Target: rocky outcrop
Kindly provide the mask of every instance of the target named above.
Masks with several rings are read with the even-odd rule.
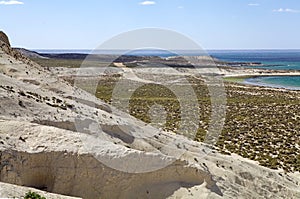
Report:
[[[47,59],[47,58],[42,56],[37,52],[29,50],[22,48],[15,48],[13,49],[19,52],[28,58],[36,58]]]
[[[283,176],[272,170],[263,168],[240,158],[215,154],[201,158],[200,144],[190,143],[184,157],[180,158],[164,168],[150,172],[140,173],[125,172],[111,168],[97,158],[122,159],[131,154],[141,155],[140,151],[112,143],[102,142],[100,151],[88,147],[83,141],[95,139],[88,135],[60,129],[53,127],[43,126],[26,122],[10,121],[1,120],[0,123],[1,127],[0,140],[0,160],[1,164],[0,181],[40,189],[50,192],[86,198],[162,198],[171,198],[183,194],[182,198],[231,198],[259,198],[261,194],[264,197],[299,198],[298,186],[296,181],[291,177]],[[159,155],[155,157],[157,162],[164,161],[165,155]],[[108,150],[121,151],[127,151],[127,153],[112,153]],[[183,142],[183,137],[173,137]],[[150,157],[151,153],[142,152],[146,156]]]
[[[7,183],[0,182],[0,198],[24,198],[25,195],[30,192],[39,194],[39,195],[48,199],[79,199],[81,198],[67,196],[56,194],[50,193],[33,188],[29,187],[15,185]]]
[[[195,167],[189,166],[187,162],[183,161],[177,161],[163,169],[153,172],[138,174],[127,173],[110,168],[97,160],[83,145],[81,136],[86,136],[81,134],[74,135],[74,132],[62,130],[52,127],[43,126],[20,122],[11,122],[1,121],[2,131],[1,136],[3,144],[1,146],[0,160],[3,164],[0,173],[0,177],[1,181],[46,190],[50,192],[87,198],[148,198],[166,198],[179,188],[184,187],[188,188],[205,183],[208,190],[210,190],[220,194],[218,187],[207,171],[200,170]],[[8,139],[4,138],[4,134],[11,132]],[[100,156],[108,155],[94,151]],[[117,158],[112,156],[109,158]]]
[[[4,42],[5,43],[10,46],[9,38],[8,37],[3,31],[0,31],[0,41]]]

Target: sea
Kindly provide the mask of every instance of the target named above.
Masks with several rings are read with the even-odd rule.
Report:
[[[245,66],[248,68],[257,68],[279,70],[283,70],[300,71],[300,50],[226,50],[222,51],[209,51],[209,54],[212,56],[222,60],[236,62],[258,62],[262,63],[262,66]],[[300,90],[300,76],[265,76],[263,77],[248,78],[244,80],[244,83],[255,85],[270,87],[280,88],[284,88],[292,90]]]
[[[246,68],[259,68],[266,69],[283,70],[287,70],[300,71],[300,50],[219,50],[197,51],[190,50],[188,51],[176,51],[176,53],[168,51],[157,49],[147,49],[145,50],[130,51],[112,50],[95,50],[97,51],[89,50],[35,50],[36,52],[43,53],[73,53],[92,54],[90,53],[99,54],[124,54],[131,55],[150,56],[155,56],[166,57],[180,55],[190,55],[194,56],[199,55],[209,55],[224,61],[237,62],[259,62],[263,64],[260,66],[243,66]],[[290,89],[293,90],[300,90],[300,76],[268,76],[264,77],[258,77],[245,79],[244,83],[247,83],[256,85]]]

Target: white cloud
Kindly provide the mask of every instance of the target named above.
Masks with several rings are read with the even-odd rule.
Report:
[[[249,3],[248,6],[259,6],[261,4],[255,3]]]
[[[176,7],[179,9],[183,9],[185,7],[181,6]]]
[[[141,5],[154,5],[157,3],[154,1],[144,1],[139,3]]]
[[[20,5],[25,4],[23,2],[15,0],[10,0],[8,1],[0,1],[0,5]]]
[[[284,8],[280,8],[278,9],[274,9],[273,12],[283,12],[296,13],[300,12],[299,10],[289,9],[290,8],[282,9]]]

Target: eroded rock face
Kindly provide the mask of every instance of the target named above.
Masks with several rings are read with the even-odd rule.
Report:
[[[299,182],[289,176],[279,175],[277,171],[270,170],[236,157],[210,154],[203,158],[196,143],[187,145],[189,149],[184,156],[164,168],[150,172],[140,173],[125,172],[111,168],[100,161],[95,157],[106,157],[110,159],[122,158],[133,153],[139,154],[144,153],[144,157],[152,154],[133,149],[128,149],[129,153],[109,153],[108,150],[121,151],[126,151],[126,147],[107,142],[103,142],[101,150],[90,150],[83,143],[89,135],[74,132],[57,128],[24,122],[0,120],[1,129],[0,134],[0,181],[39,189],[55,193],[88,199],[101,198],[155,198],[159,199],[172,198],[257,198],[261,197],[266,198],[299,198]],[[158,162],[163,161],[164,155],[156,156]],[[168,142],[168,140],[161,140],[161,142]]]
[[[59,194],[81,197],[89,199],[100,198],[153,198],[162,199],[167,198],[180,188],[186,189],[204,184],[204,189],[213,196],[222,196],[221,190],[218,187],[209,172],[191,165],[186,161],[182,160],[178,160],[166,167],[152,172],[140,173],[129,173],[113,169],[105,165],[93,156],[106,156],[111,159],[118,158],[118,154],[109,154],[105,151],[90,151],[83,145],[82,140],[86,140],[81,136],[89,136],[82,134],[75,134],[73,132],[52,127],[43,126],[24,122],[9,122],[0,120],[0,124],[2,128],[0,135],[1,144],[0,145],[0,162],[4,163],[0,169],[0,180],[4,182],[31,187]],[[13,132],[8,139],[4,138],[7,132]],[[163,161],[164,155],[156,157],[158,161]],[[112,143],[105,147],[110,149],[115,148]],[[141,153],[133,149],[130,153]],[[117,146],[122,150],[126,150],[125,147]],[[144,153],[145,156],[152,155]]]
[[[0,31],[0,41],[1,41],[9,45],[10,47],[10,44],[8,36],[2,31]]]
[[[0,182],[0,198],[24,198],[25,195],[30,191],[38,194],[48,199],[80,199],[80,198],[61,195],[50,193],[33,188],[29,187],[20,186],[6,183]]]

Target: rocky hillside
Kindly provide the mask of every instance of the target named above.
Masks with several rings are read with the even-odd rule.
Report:
[[[2,31],[0,31],[0,41],[1,41],[9,46],[10,46],[10,44],[8,36]]]
[[[29,50],[22,48],[14,48],[14,50],[19,52],[25,56],[29,58],[38,58],[43,59],[47,59],[49,58],[45,57],[42,56],[38,53],[34,51]]]
[[[4,183],[0,188],[0,197],[21,197],[25,190],[42,190],[48,192],[89,199],[100,198],[205,198],[300,198],[299,183],[299,178],[293,175],[262,167],[256,163],[235,155],[222,155],[205,145],[188,139],[182,136],[156,129],[128,115],[101,101],[94,96],[64,81],[48,70],[29,60],[21,54],[10,48],[8,44],[0,40],[0,175],[0,181]]]

